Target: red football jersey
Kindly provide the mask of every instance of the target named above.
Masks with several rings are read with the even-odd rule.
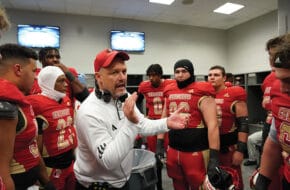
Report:
[[[222,90],[216,94],[216,99],[215,99],[217,106],[217,112],[218,124],[220,128],[220,134],[226,134],[232,132],[234,132],[236,128],[235,123],[235,114],[233,109],[235,104],[239,101],[246,101],[246,92],[242,87],[236,86],[231,86],[233,87],[229,87]]]
[[[19,90],[15,85],[5,80],[0,79],[0,86],[1,84],[0,93],[0,99],[6,101],[14,103],[18,105],[18,124],[17,128],[19,129],[16,134],[14,148],[13,159],[10,165],[11,174],[23,173],[36,166],[39,164],[39,153],[36,140],[37,134],[37,126],[33,110],[31,106],[24,95]]]
[[[46,127],[42,129],[43,131],[43,157],[55,156],[68,151],[69,150],[73,149],[77,146],[77,142],[75,129],[73,125],[73,110],[71,106],[71,102],[68,97],[64,97],[61,103],[56,102],[56,101],[45,96],[38,94],[40,95],[32,95],[28,96],[28,99],[32,105],[35,112],[36,117],[38,117],[45,121]]]
[[[264,92],[263,97],[263,104],[266,110],[271,111],[271,107],[270,92],[273,84],[276,79],[275,72],[272,71],[269,75],[265,78],[261,87],[263,94]]]
[[[199,104],[203,97],[207,96],[211,96],[214,97],[215,91],[213,87],[210,83],[206,82],[195,82],[191,84],[184,88],[180,89],[178,87],[176,81],[174,81],[165,87],[164,92],[164,96],[166,99],[166,105],[167,105],[166,109],[167,115],[169,115],[175,111],[180,107],[184,107],[183,114],[191,115],[190,116],[187,128],[194,128],[198,127],[200,128],[204,127],[202,116],[202,115],[199,109]]]
[[[273,85],[271,91],[271,108],[273,116],[275,119],[275,127],[277,131],[277,139],[279,142],[282,148],[282,150],[289,154],[290,154],[290,98],[287,94],[281,93],[280,86],[280,80],[276,80]],[[286,178],[289,183],[290,181],[290,164],[288,160],[286,161],[284,165],[284,175]]]
[[[146,107],[148,110],[147,116],[152,119],[157,119],[161,118],[161,115],[163,110],[164,100],[163,93],[164,87],[174,81],[175,80],[169,79],[163,79],[159,87],[156,88],[152,86],[150,81],[148,80],[141,82],[139,86],[138,91],[139,93],[143,94],[146,100]]]

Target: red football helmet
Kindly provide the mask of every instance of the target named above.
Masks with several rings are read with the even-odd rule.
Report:
[[[212,185],[208,177],[208,175],[207,174],[203,183],[200,187],[199,190],[239,190],[239,184],[241,179],[240,178],[237,171],[229,167],[223,166],[219,166],[219,168],[231,176],[229,177],[228,177],[222,181],[223,184],[227,184],[225,188],[217,188]],[[220,177],[223,178],[223,176]]]

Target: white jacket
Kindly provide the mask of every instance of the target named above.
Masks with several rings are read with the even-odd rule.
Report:
[[[95,93],[91,93],[89,97],[82,103],[76,114],[76,125],[78,141],[78,146],[76,150],[76,161],[74,165],[74,169],[77,180],[87,188],[92,182],[107,182],[111,185],[118,188],[122,187],[130,177],[132,167],[133,155],[133,145],[137,134],[148,135],[153,135],[157,133],[163,133],[168,131],[166,123],[166,119],[154,120],[150,120],[144,117],[144,115],[139,112],[135,105],[135,109],[139,116],[139,123],[137,124],[131,123],[124,115],[121,102],[112,99],[109,103],[105,103],[103,100],[96,97]]]

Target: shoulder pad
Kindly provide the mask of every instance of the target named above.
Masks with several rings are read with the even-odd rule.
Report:
[[[215,91],[211,83],[202,81],[198,81],[200,82],[195,82],[193,83],[195,91],[195,93],[199,94],[203,96],[210,96],[215,97]]]
[[[229,87],[228,90],[230,92],[231,96],[235,97],[236,100],[242,101],[246,101],[247,97],[247,95],[245,89],[239,86],[231,86],[233,87]]]
[[[12,103],[5,101],[0,101],[0,118],[3,119],[13,119],[17,118],[18,114],[18,109],[16,105]]]

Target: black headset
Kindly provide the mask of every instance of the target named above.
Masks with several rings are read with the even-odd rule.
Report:
[[[111,91],[105,90],[103,90],[103,92],[100,90],[98,86],[96,86],[95,91],[96,96],[100,99],[102,99],[105,101],[103,102],[109,103],[111,100],[112,96],[110,92]],[[124,102],[128,96],[128,95],[126,92],[125,94],[119,97],[118,100],[122,102]]]
[[[97,86],[95,89],[95,93],[96,95],[99,99],[103,99],[105,103],[106,101],[106,103],[110,102],[110,101],[112,97],[111,93],[107,90],[102,91],[104,92],[100,91],[100,90]]]

